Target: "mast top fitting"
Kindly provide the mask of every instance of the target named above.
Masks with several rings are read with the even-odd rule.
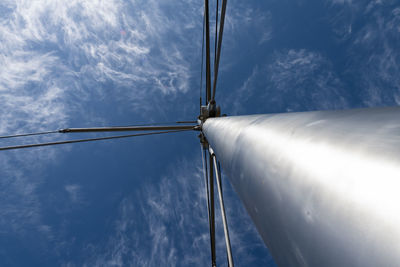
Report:
[[[211,100],[208,104],[209,105],[205,105],[201,106],[200,114],[198,118],[200,120],[199,124],[201,124],[205,122],[208,118],[219,117],[221,116],[221,113],[220,106],[217,106],[215,100]]]

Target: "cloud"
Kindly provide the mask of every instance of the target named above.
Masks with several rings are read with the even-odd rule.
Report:
[[[400,71],[400,54],[397,49],[399,40],[400,6],[394,2],[383,6],[382,1],[370,1],[369,5],[362,5],[357,2],[351,2],[347,5],[340,6],[334,13],[336,13],[336,19],[331,22],[335,30],[339,32],[341,27],[346,27],[342,22],[346,21],[350,26],[361,19],[367,17],[368,19],[356,27],[352,27],[352,31],[345,36],[348,43],[346,54],[347,58],[346,70],[343,74],[351,77],[351,79],[357,82],[351,86],[357,99],[362,105],[372,107],[386,105],[399,105],[400,87],[400,79],[398,75]]]
[[[235,114],[240,114],[246,105],[248,111],[249,102],[256,109],[251,112],[257,113],[264,112],[280,112],[335,109],[340,109],[348,107],[345,86],[333,69],[332,65],[328,59],[319,53],[303,49],[286,49],[274,53],[268,63],[261,67],[256,65],[249,76],[231,97],[236,99],[233,112]]]
[[[22,169],[15,170],[12,160],[4,157],[0,157],[0,164],[2,167],[0,171],[0,188],[1,192],[0,201],[0,233],[5,239],[11,242],[17,242],[21,240],[31,240],[36,237],[36,245],[41,246],[42,241],[51,238],[51,229],[46,227],[42,221],[40,199],[35,193],[37,189],[37,182],[26,180]],[[9,260],[8,255],[3,255],[3,264]],[[4,247],[0,253],[2,254],[10,251]],[[37,237],[38,232],[42,233]]]
[[[362,65],[359,68],[362,79],[362,85],[365,89],[364,94],[365,99],[364,101],[367,106],[388,105],[399,105],[398,99],[400,95],[400,79],[398,75],[400,71],[400,54],[397,48],[399,30],[400,16],[400,7],[392,7],[394,8],[384,9],[380,8],[374,9],[367,13],[374,19],[358,32],[354,41],[354,47],[353,54],[357,50],[365,51],[368,56],[363,59],[359,58]]]
[[[115,232],[110,236],[105,248],[95,248],[103,253],[88,262],[88,266],[100,266],[107,265],[124,266],[128,265],[139,266],[151,266],[164,265],[173,266],[204,265],[208,263],[208,254],[207,221],[205,207],[205,200],[201,190],[203,189],[201,177],[198,167],[187,161],[181,161],[173,166],[182,166],[176,171],[172,170],[156,184],[148,184],[133,196],[125,198],[121,201],[118,218],[115,222]],[[142,199],[139,203],[133,200]]]
[[[5,109],[14,111],[1,120],[0,131],[5,132],[15,131],[16,127],[14,122],[22,117],[31,128],[65,125],[81,106],[91,107],[83,103],[99,98],[108,97],[131,104],[134,109],[149,108],[149,103],[165,94],[172,95],[188,92],[189,87],[191,61],[182,53],[194,53],[199,45],[193,46],[187,36],[195,34],[193,17],[197,15],[201,21],[200,9],[195,6],[184,13],[178,13],[177,18],[170,20],[168,11],[173,5],[157,1],[84,1],[80,0],[62,1],[35,1],[20,0],[13,2],[4,2],[0,8],[5,14],[0,21],[0,62],[3,67],[0,71],[0,96]],[[111,83],[113,90],[106,89]]]
[[[243,51],[244,46],[246,51],[262,51],[270,42],[274,37],[274,30],[272,26],[272,13],[268,10],[263,10],[252,5],[247,2],[239,1],[231,1],[227,6],[227,14],[225,24],[219,76],[219,88],[222,88],[221,83],[224,79],[221,77],[225,77],[231,72],[235,65],[243,64],[242,60],[244,55],[252,57]]]
[[[229,3],[227,9],[229,13],[229,16],[226,16],[226,20],[225,31],[228,39],[223,44],[228,47],[234,46],[230,43],[235,41],[234,35],[243,34],[248,34],[250,29],[255,32],[259,33],[261,34],[257,34],[255,43],[259,45],[267,42],[272,39],[272,30],[271,23],[272,15],[270,11],[261,10],[257,8],[248,5],[248,3],[242,2],[232,2],[234,3]],[[255,38],[252,35],[251,38]],[[247,42],[250,44],[251,42]]]
[[[223,104],[225,107],[228,103],[232,103],[232,111],[236,114],[240,114],[245,112],[246,110],[246,105],[243,103],[246,103],[254,96],[255,90],[257,86],[257,82],[261,74],[260,75],[260,70],[258,65],[257,65],[253,68],[252,72],[249,77],[245,80],[240,88],[236,90],[236,93],[225,102]]]
[[[171,10],[176,4],[165,1],[142,1],[94,0],[30,1],[26,0],[6,1],[0,3],[0,72],[0,134],[7,134],[53,130],[70,126],[71,122],[93,125],[95,121],[109,124],[112,116],[99,117],[98,105],[107,102],[115,108],[115,103],[125,111],[151,117],[145,112],[155,108],[169,96],[169,100],[190,90],[191,66],[195,60],[184,55],[199,53],[199,45],[192,42],[201,26],[194,22],[197,16],[201,22],[201,4],[196,4],[182,12],[174,12],[175,17],[171,19]],[[1,214],[0,225],[6,235],[16,240],[22,236],[50,245],[53,239],[60,241],[64,233],[57,232],[43,220],[45,202],[40,194],[47,184],[43,180],[42,171],[63,160],[62,152],[70,148],[58,147],[0,154],[1,171],[0,192],[2,196],[0,202]],[[68,184],[60,190],[73,202],[82,200],[81,187],[76,184]],[[53,140],[50,136],[15,140],[25,143]],[[187,1],[178,4],[181,9],[192,2]],[[2,146],[15,143],[2,140]],[[57,244],[56,248],[64,246]]]
[[[271,101],[271,105],[287,109],[287,111],[295,111],[319,109],[323,110],[328,109],[341,109],[347,107],[346,98],[346,92],[340,79],[333,69],[329,60],[320,54],[315,52],[302,49],[299,50],[292,49],[275,53],[272,63],[267,66],[268,80],[268,86],[265,97]]]
[[[74,203],[80,202],[82,199],[81,186],[76,184],[69,184],[64,187],[66,192],[68,193],[71,200]]]
[[[6,56],[0,57],[0,63],[4,67],[0,71],[1,82],[0,83],[0,100],[2,104],[0,111],[2,115],[0,119],[0,132],[3,133],[14,131],[19,128],[25,130],[35,130],[39,131],[65,121],[66,116],[61,99],[64,94],[55,82],[45,80],[50,75],[51,69],[56,68],[56,57],[48,53],[47,54],[29,53],[20,51],[14,52],[12,57]],[[34,85],[41,83],[42,88],[35,87]]]
[[[102,266],[106,265],[123,266],[155,266],[159,265],[176,266],[204,266],[210,264],[210,255],[208,223],[204,185],[200,164],[200,158],[193,160],[181,160],[171,164],[171,168],[158,184],[148,184],[136,191],[134,196],[124,198],[120,203],[118,217],[114,224],[114,230],[109,237],[106,244],[93,244],[88,246],[86,255],[96,255],[87,260],[86,266]],[[271,258],[268,254],[249,217],[224,176],[224,194],[233,252],[237,265],[246,266],[263,265],[274,266]],[[218,200],[216,193],[217,256],[219,265],[223,266],[226,261],[225,243]],[[264,254],[264,259],[252,254],[255,250]],[[140,199],[139,203],[134,201]]]
[[[107,122],[111,117],[100,118],[93,106],[109,101],[116,103],[125,110],[133,110],[142,114],[175,97],[190,92],[192,76],[199,75],[191,69],[199,62],[202,3],[197,1],[187,1],[176,3],[165,1],[70,0],[60,1],[43,0],[39,1],[18,0],[0,2],[0,65],[0,99],[1,103],[0,134],[60,129],[79,119],[81,123]],[[161,179],[158,185],[149,185],[133,195],[124,197],[119,206],[118,218],[114,222],[113,232],[106,239],[106,244],[79,243],[73,233],[68,233],[72,218],[66,218],[71,212],[71,205],[82,201],[82,186],[75,183],[60,184],[60,181],[44,181],[41,171],[46,170],[63,160],[62,153],[48,148],[0,155],[1,171],[0,191],[2,196],[0,203],[0,224],[5,234],[19,244],[25,237],[38,246],[29,248],[29,253],[46,251],[49,257],[69,256],[76,247],[82,248],[87,265],[110,265],[121,266],[131,263],[135,265],[205,265],[209,263],[209,245],[204,193],[201,176],[192,174],[199,172],[198,163],[182,161],[183,170],[173,171]],[[218,255],[225,255],[222,231],[219,227]],[[44,198],[42,194],[52,182],[61,185]],[[269,40],[269,34],[267,30],[258,42],[263,43]],[[33,142],[50,140],[46,138],[33,138],[23,142]],[[237,240],[238,235],[232,230],[232,239]],[[51,199],[56,200],[48,205],[44,201]],[[66,262],[64,266],[73,266],[73,262]],[[253,19],[250,24],[257,24],[258,19]],[[249,19],[253,13],[246,12]]]
[[[354,1],[352,0],[330,0],[332,3],[337,4],[350,4]]]

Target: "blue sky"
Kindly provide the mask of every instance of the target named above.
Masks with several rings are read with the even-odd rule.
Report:
[[[0,265],[15,266],[189,266],[203,266],[209,263],[209,245],[205,202],[201,173],[200,147],[195,133],[182,133],[168,136],[141,137],[133,139],[0,153]],[[51,1],[3,0],[0,5],[0,134],[51,130],[63,128],[193,120],[198,114],[203,1],[70,0]],[[400,54],[399,50],[400,6],[396,1],[366,0],[288,0],[248,1],[230,0],[228,5],[217,93],[216,98],[227,115],[398,105],[400,101]],[[240,266],[274,266],[272,259],[228,181],[223,179],[235,261]],[[223,230],[218,223],[218,262],[225,264]],[[19,140],[26,143],[70,138],[63,135]],[[13,143],[1,141],[4,146]]]

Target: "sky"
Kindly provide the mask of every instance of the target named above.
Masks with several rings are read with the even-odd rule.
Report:
[[[131,139],[0,152],[0,266],[205,266],[210,264],[209,237],[199,141],[195,131],[161,136],[138,137]],[[0,135],[53,130],[69,127],[114,126],[194,120],[198,116],[203,8],[203,1],[129,0],[40,0],[2,0],[0,7]],[[400,105],[400,4],[394,0],[282,0],[250,1],[229,0],[227,10],[216,100],[221,105],[222,113],[237,115]],[[275,266],[273,260],[227,178],[223,176],[223,185],[234,260],[237,266]],[[16,144],[99,136],[95,134],[57,135],[0,141],[1,146]],[[226,267],[226,260],[221,217],[217,206],[217,263]],[[215,24],[215,1],[211,1],[211,25]]]

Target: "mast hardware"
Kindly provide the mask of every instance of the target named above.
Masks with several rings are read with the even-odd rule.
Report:
[[[211,100],[208,104],[209,105],[205,105],[201,106],[201,112],[199,117],[197,118],[203,123],[209,118],[220,117],[221,115],[221,111],[220,106],[217,106],[215,100]]]
[[[198,137],[200,140],[201,146],[202,144],[203,149],[207,150],[209,148],[209,144],[202,131],[198,136]]]

